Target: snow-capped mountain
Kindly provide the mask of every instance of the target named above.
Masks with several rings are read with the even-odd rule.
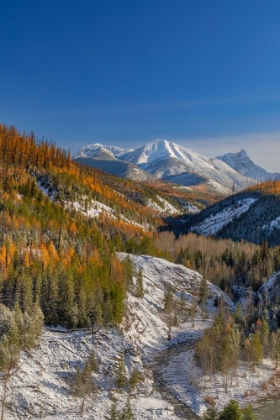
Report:
[[[165,140],[155,140],[135,150],[127,150],[112,146],[107,146],[96,144],[85,146],[79,151],[75,158],[88,157],[96,157],[100,152],[104,156],[107,152],[109,160],[114,156],[116,159],[132,163],[157,178],[175,182],[182,185],[193,185],[193,181],[197,184],[212,181],[212,185],[217,187],[217,191],[229,194],[232,190],[233,184],[237,190],[239,190],[253,184],[253,180],[239,173],[227,164],[216,158],[208,158],[196,153],[189,149],[172,142]]]
[[[94,167],[118,177],[126,178],[139,181],[151,181],[154,179],[153,176],[143,170],[133,163],[118,159],[117,156],[118,156],[125,152],[123,149],[117,147],[111,146],[105,146],[98,144],[86,146],[79,151],[75,157],[75,160],[79,163],[88,166]]]
[[[280,173],[275,173],[269,172],[254,163],[249,157],[244,149],[242,149],[236,153],[227,153],[222,156],[218,156],[217,159],[221,160],[238,172],[250,178],[252,178],[260,182],[264,182],[271,179],[275,180],[276,179],[280,179]]]

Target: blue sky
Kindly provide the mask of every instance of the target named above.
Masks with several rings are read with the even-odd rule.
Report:
[[[137,147],[156,138],[172,140],[208,156],[212,156],[244,148],[257,163],[271,170],[280,170],[280,2],[267,0],[140,0],[94,0],[24,1],[10,0],[1,6],[0,47],[1,54],[0,77],[0,100],[1,122],[15,125],[19,130],[34,131],[38,138],[44,137],[74,152],[85,144],[97,142],[125,147]]]

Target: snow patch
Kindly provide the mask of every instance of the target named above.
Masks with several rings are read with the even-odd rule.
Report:
[[[280,216],[278,217],[270,222],[271,223],[266,224],[262,226],[262,230],[267,230],[265,231],[271,232],[276,229],[280,230]]]
[[[207,236],[210,235],[215,234],[221,230],[225,226],[230,223],[233,219],[238,217],[242,214],[248,211],[250,207],[257,199],[247,198],[248,199],[241,200],[234,204],[227,207],[214,215],[213,214],[202,222],[192,227],[191,231]]]
[[[156,202],[151,199],[148,200],[147,206],[161,213],[175,214],[179,214],[179,211],[171,204],[168,201],[157,195],[156,197],[158,201],[160,201],[163,205],[163,207],[162,207],[156,203]]]

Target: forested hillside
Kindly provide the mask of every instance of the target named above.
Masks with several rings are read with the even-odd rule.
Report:
[[[188,217],[183,224],[181,218],[174,218],[170,220],[170,225],[172,229],[177,235],[191,231],[214,236],[218,238],[228,238],[237,241],[245,241],[260,244],[267,241],[270,246],[280,245],[280,181],[269,181],[249,188],[242,192],[230,196],[223,200],[218,202],[207,208],[199,214]]]
[[[155,226],[161,223],[157,212],[141,203],[151,197],[151,189],[139,187],[128,181],[114,180],[114,188],[108,186],[113,182],[98,171],[80,167],[72,162],[70,155],[51,143],[43,141],[35,141],[34,135],[19,134],[15,129],[0,125],[0,132],[0,182],[1,204],[0,255],[1,301],[11,309],[17,302],[24,313],[31,313],[35,301],[40,304],[47,324],[62,324],[69,328],[90,326],[120,322],[122,318],[125,292],[131,278],[131,267],[129,262],[120,263],[115,255],[115,250],[127,250],[131,252],[153,253],[153,233]],[[103,205],[97,217],[88,217],[87,209],[91,206],[97,208]],[[103,210],[109,207],[113,214]]]

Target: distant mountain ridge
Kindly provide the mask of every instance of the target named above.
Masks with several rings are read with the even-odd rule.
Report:
[[[110,173],[111,175],[138,181],[150,181],[154,180],[154,177],[148,173],[144,171],[136,165],[130,162],[123,160],[117,159],[117,156],[121,154],[125,150],[113,146],[109,147],[98,144],[87,146],[81,149],[75,157],[76,162],[88,166],[94,167],[102,170],[102,171]]]
[[[265,182],[269,180],[280,180],[280,173],[275,173],[269,172],[254,163],[249,157],[244,149],[242,149],[236,153],[228,153],[221,156],[217,156],[217,160],[218,159],[224,162],[238,172],[248,177],[260,182]]]
[[[99,159],[100,154],[102,154],[102,159],[109,160],[115,159],[119,162],[129,162],[154,177],[183,185],[195,185],[204,183],[209,185],[213,190],[226,195],[231,193],[233,186],[238,190],[244,189],[246,186],[253,185],[256,181],[238,172],[221,160],[216,158],[207,158],[189,149],[175,143],[164,140],[155,140],[139,148],[126,150],[118,147],[96,144],[84,146],[75,157],[79,162],[79,158],[90,158]],[[105,170],[105,162],[102,166],[99,161],[98,168]],[[114,175],[123,176],[116,171]],[[92,167],[97,163],[92,160]]]

